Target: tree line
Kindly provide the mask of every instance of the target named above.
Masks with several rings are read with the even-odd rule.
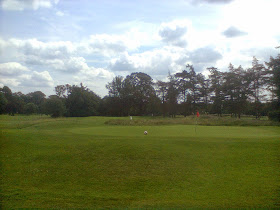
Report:
[[[25,95],[20,92],[12,93],[9,87],[5,86],[0,89],[0,114],[8,114],[12,115],[17,114],[45,114],[50,115],[53,117],[67,116],[68,117],[77,117],[94,116],[100,114],[99,109],[100,109],[101,99],[98,95],[81,84],[80,86],[72,85],[60,85],[55,88],[56,95],[52,95],[47,98],[45,94],[40,91],[31,92]]]
[[[71,117],[98,116],[96,115],[109,116],[150,115],[160,115],[172,117],[179,115],[185,116],[194,114],[197,110],[201,113],[222,115],[229,114],[234,117],[239,117],[244,114],[249,115],[254,115],[257,119],[265,115],[269,115],[271,119],[280,120],[280,53],[276,58],[271,57],[269,61],[262,64],[254,57],[250,68],[245,69],[241,66],[236,67],[229,63],[228,71],[224,72],[214,67],[208,67],[209,73],[207,77],[200,73],[197,73],[192,65],[187,65],[185,69],[180,72],[168,75],[168,81],[153,81],[152,77],[145,73],[139,72],[135,72],[125,77],[117,76],[105,86],[108,90],[108,95],[102,98],[82,84],[78,85],[59,85],[55,87],[55,94],[48,97],[40,91],[36,91],[25,95],[20,92],[13,93],[6,85],[0,89],[0,113],[13,114],[17,113],[22,114],[30,114],[35,113],[48,114],[54,117],[64,116]]]

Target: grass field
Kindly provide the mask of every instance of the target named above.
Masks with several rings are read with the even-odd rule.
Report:
[[[136,118],[140,123],[125,125],[115,125],[115,120],[123,122],[129,119],[123,118],[89,117],[85,118],[64,118],[54,119],[44,116],[9,116],[1,115],[0,119],[1,155],[1,204],[3,209],[14,208],[165,208],[280,208],[280,126],[212,126],[176,124],[166,125],[154,125],[157,123],[143,123],[140,118]],[[146,137],[143,133],[144,129],[150,132]]]

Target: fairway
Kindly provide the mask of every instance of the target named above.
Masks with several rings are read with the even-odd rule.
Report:
[[[271,126],[254,126],[250,127],[224,126],[167,125],[157,126],[128,126],[108,125],[104,122],[118,118],[100,117],[74,118],[63,118],[53,119],[43,116],[16,116],[12,117],[3,115],[0,119],[1,151],[1,202],[2,208],[132,208],[280,208],[280,128]],[[144,130],[148,130],[148,135],[144,135]]]

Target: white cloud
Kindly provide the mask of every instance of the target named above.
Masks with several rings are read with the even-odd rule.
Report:
[[[97,56],[101,56],[109,58],[116,56],[127,51],[135,51],[142,44],[136,41],[138,37],[142,35],[137,32],[135,34],[132,32],[127,32],[127,33],[120,35],[98,34],[90,36],[90,38],[82,40],[81,42],[60,41],[52,42],[46,42],[40,41],[36,39],[17,39],[13,38],[6,40],[0,39],[0,53],[4,55],[0,57],[0,62],[8,62],[11,60],[20,62],[24,62],[30,65],[41,65],[52,64],[56,65],[55,69],[59,69],[58,66],[64,65],[65,67],[69,67],[74,61],[72,60],[84,55]],[[76,67],[77,62],[75,62],[74,68],[78,68]],[[61,69],[65,69],[64,67],[59,68]]]
[[[215,66],[219,60],[221,60],[223,57],[221,53],[213,47],[209,46],[201,48],[191,51],[182,48],[174,47],[165,47],[141,53],[135,53],[130,55],[126,52],[117,58],[111,60],[111,62],[108,68],[113,71],[118,73],[123,72],[127,73],[136,72],[144,72],[156,77],[165,75],[166,77],[169,71],[173,73],[184,70],[183,69],[187,63],[194,65],[196,71],[200,72],[204,70],[208,67]]]
[[[28,59],[27,63],[30,64],[35,65],[39,65],[46,69],[46,67],[51,71],[58,71],[66,73],[72,73],[70,74],[76,73],[85,69],[87,69],[89,68],[86,62],[85,58],[81,57],[70,56],[65,58],[57,59],[49,59],[37,60],[38,58],[33,56],[29,56]]]
[[[86,69],[84,69],[75,76],[73,77],[75,85],[76,84],[80,84],[81,82],[90,89],[94,91],[96,93],[102,95],[100,96],[104,96],[108,93],[106,89],[105,90],[105,85],[109,82],[111,82],[115,76],[115,74],[106,69],[102,68],[98,68],[90,67]]]
[[[55,5],[60,1],[58,0],[3,0],[1,4],[3,10],[10,10],[21,11],[26,9],[30,9],[37,10],[40,8],[50,8]]]
[[[7,78],[1,77],[0,80],[0,86],[16,87],[20,84],[20,81],[18,79],[12,78]]]
[[[52,87],[54,86],[54,82],[48,71],[39,72],[35,71],[34,71],[30,74],[26,74],[21,76],[20,78],[20,82],[19,86],[21,86],[26,87],[24,86],[31,87]]]
[[[86,60],[82,57],[69,57],[68,59],[60,60],[57,59],[57,62],[52,64],[52,65],[55,69],[63,71],[69,73],[73,73],[78,72],[80,71],[89,69],[88,64],[87,66]]]
[[[90,38],[75,43],[68,41],[46,42],[40,41],[36,39],[26,39],[24,40],[11,38],[7,40],[0,39],[0,52],[7,52],[0,58],[0,62],[7,62],[12,61],[22,62],[28,65],[47,66],[48,70],[59,70],[67,72],[77,72],[83,69],[89,68],[84,57],[82,56],[89,56],[94,59],[94,56],[101,57],[104,62],[126,52],[132,52],[137,51],[137,48],[141,46],[141,43],[137,41],[139,36],[141,38],[142,33],[136,30],[137,31],[129,31],[124,34],[120,35],[98,34],[90,36]],[[147,37],[143,39],[148,39]]]
[[[63,17],[65,14],[61,11],[57,11],[56,14],[58,16]]]
[[[27,67],[24,66],[19,63],[15,62],[10,62],[6,63],[1,63],[0,66],[0,75],[3,76],[13,76],[23,74],[24,72],[28,72],[29,71]]]
[[[141,46],[140,39],[142,38],[140,38],[143,34],[137,31],[129,31],[124,34],[120,35],[100,34],[91,35],[90,38],[85,40],[80,43],[78,43],[78,51],[83,53],[101,55],[108,57],[116,56],[120,53],[127,51],[133,51],[137,50],[138,47]]]
[[[8,41],[4,41],[0,42],[0,50],[4,52],[10,52],[7,54],[2,54],[5,56],[0,60],[14,60],[19,62],[23,62],[28,65],[42,66],[43,68],[47,68],[51,70],[59,70],[72,72],[76,72],[88,66],[85,63],[85,59],[79,56],[75,56],[77,51],[74,43],[68,41],[52,42],[43,42],[36,39],[29,39],[25,40],[15,39],[9,39]]]
[[[147,73],[151,75],[167,75],[168,71],[175,72],[181,69],[183,65],[187,62],[188,56],[186,56],[187,51],[181,48],[173,47],[163,47],[165,48],[150,50],[152,51],[148,51],[141,53],[137,53],[130,55],[126,53],[122,54],[118,59],[112,59],[111,63],[108,68],[115,72],[134,72],[138,71]]]
[[[85,77],[83,78],[89,81],[90,80],[94,80],[98,78],[109,79],[113,79],[114,75],[115,74],[103,68],[98,68],[90,67],[86,69],[83,69],[80,73],[76,78],[79,78],[81,76]],[[94,82],[96,82],[95,80]]]
[[[75,52],[75,48],[72,42],[67,41],[51,42],[45,42],[39,41],[36,39],[25,39],[27,40],[15,39],[13,38],[6,41],[1,41],[5,44],[0,44],[0,48],[3,52],[7,49],[13,50],[16,53],[20,53],[26,57],[28,60],[28,56],[35,56],[42,59],[47,59],[64,58],[74,53]],[[13,56],[12,52],[11,54],[11,58]]]
[[[96,35],[92,35],[88,41],[87,42],[88,45],[93,53],[101,53],[106,56],[110,56],[115,54],[116,53],[124,52],[125,51],[127,47],[124,40],[121,36],[113,35],[102,34],[98,34]]]
[[[123,37],[125,38],[127,45],[132,46],[132,49],[136,49],[142,46],[158,46],[161,39],[159,35],[158,34],[159,29],[159,25],[151,22],[146,22],[138,20],[132,20],[134,21],[130,21],[121,23],[114,25],[114,29],[117,31],[121,30],[122,32],[123,30]]]
[[[26,67],[16,62],[10,62],[6,63],[1,63],[0,66],[0,85],[4,86],[5,85],[11,87],[17,87],[21,82],[21,76],[30,73],[30,70]]]
[[[29,40],[23,41],[22,46],[23,53],[26,55],[35,55],[33,54],[40,56],[41,58],[48,59],[60,58],[64,58],[68,56],[73,53],[74,53],[75,49],[75,48],[72,43],[68,41],[52,42],[43,42],[39,41],[36,39],[31,39]]]
[[[23,92],[27,89],[35,90],[33,89],[35,88],[49,88],[54,86],[54,81],[50,75],[48,71],[44,71],[40,72],[36,71],[32,71],[25,66],[19,63],[15,62],[10,62],[8,63],[4,63],[0,64],[0,85],[4,86],[5,85],[10,87],[13,88],[13,91],[23,91]]]

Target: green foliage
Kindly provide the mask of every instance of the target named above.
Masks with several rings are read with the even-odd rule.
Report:
[[[24,106],[26,103],[24,101],[24,95],[20,92],[16,92],[18,93],[13,93],[13,98],[12,96],[11,104],[13,104],[14,108],[14,113],[22,114],[24,111]]]
[[[46,95],[40,91],[34,91],[36,92],[32,92],[26,95],[27,98],[29,98],[29,101],[37,105],[38,106],[40,106],[43,102],[44,104],[45,98]]]
[[[125,97],[128,103],[126,105],[128,108],[128,112],[126,112],[130,115],[143,115],[148,114],[148,105],[151,104],[153,97],[156,97],[155,91],[153,87],[153,79],[148,75],[144,73],[140,72],[135,72],[137,73],[132,73],[125,78],[124,83],[124,87]]]
[[[0,114],[1,114],[5,113],[6,109],[6,105],[8,104],[8,100],[6,99],[4,94],[1,92],[0,93]]]
[[[106,86],[109,92],[109,98],[104,99],[106,100],[104,105],[108,104],[108,113],[116,113],[115,117],[116,116],[129,115],[143,115],[152,113],[155,111],[153,107],[158,104],[155,90],[153,86],[153,79],[148,75],[144,73],[140,72],[130,73],[125,79],[119,76],[115,77],[112,82],[108,83]]]
[[[275,93],[276,97],[276,99],[274,99],[277,103],[277,109],[280,109],[280,54],[277,54],[279,55],[275,58],[271,57],[270,60],[270,62],[266,63],[268,65],[270,72],[272,76],[272,79],[270,80],[270,84],[272,87],[272,92]]]
[[[169,75],[169,81],[167,87],[167,92],[166,96],[167,102],[168,112],[169,116],[174,117],[176,116],[177,112],[177,105],[178,101],[177,100],[179,93],[179,91],[177,87],[177,82],[174,76],[173,75]]]
[[[160,113],[162,113],[163,116],[167,116],[168,111],[167,108],[167,94],[168,86],[168,82],[164,82],[159,80],[159,81],[156,82],[155,87],[156,92],[159,99],[161,103],[159,107],[158,105]]]
[[[38,106],[36,104],[32,103],[27,103],[26,105],[25,103],[23,110],[24,114],[28,114],[27,115],[38,113]]]
[[[1,136],[0,140],[1,152],[1,171],[0,175],[1,201],[1,208],[6,209],[28,208],[85,209],[102,209],[106,208],[123,209],[177,209],[200,208],[226,209],[237,208],[248,209],[252,208],[267,209],[279,209],[279,193],[280,179],[279,162],[280,132],[279,127],[240,127],[180,125],[156,126],[116,126],[104,125],[104,122],[113,119],[121,120],[126,118],[93,117],[83,118],[53,118],[36,115],[11,117],[3,114],[0,119]],[[150,119],[136,117],[136,121]],[[144,130],[148,130],[148,135],[143,135]],[[205,120],[212,118],[205,116]]]
[[[8,86],[4,86],[1,90],[1,91],[4,95],[5,97],[8,101],[11,100],[12,96],[12,92],[10,88]]]
[[[218,70],[217,68],[213,67],[207,69],[211,72],[210,73],[209,78],[211,83],[210,88],[210,92],[214,93],[213,94],[211,97],[211,99],[213,102],[213,104],[210,110],[210,113],[214,113],[220,115],[222,114],[222,110],[224,98],[224,95],[222,90],[223,80],[223,73]]]
[[[75,85],[71,87],[71,91],[66,100],[67,114],[68,116],[73,117],[82,117],[98,115],[99,103],[101,99],[93,92],[81,84],[81,86],[80,87],[76,86]]]
[[[27,103],[31,103],[35,104],[38,108],[38,113],[42,113],[43,112],[42,107],[46,99],[46,95],[40,91],[36,91],[34,92],[29,93],[25,96],[26,102]]]
[[[276,121],[280,122],[280,110],[275,111],[269,112],[268,116],[270,120]]]
[[[209,84],[205,79],[204,75],[200,73],[196,73],[193,66],[188,64],[186,67],[188,69],[176,74],[174,76],[175,80],[176,78],[175,88],[178,93],[175,99],[177,102],[177,97],[182,103],[183,108],[182,110],[185,117],[191,113],[197,112],[196,111],[200,100],[204,102],[205,104],[205,109],[207,110],[208,101],[209,95]],[[172,85],[168,90],[168,92],[174,92],[173,87]]]
[[[46,100],[45,104],[44,105],[45,114],[50,115],[52,116],[50,117],[54,117],[54,118],[63,116],[66,112],[66,108],[62,100],[62,99],[59,98],[55,96],[53,96]]]
[[[113,80],[113,81],[107,84],[106,87],[108,90],[110,98],[111,97],[121,97],[123,96],[124,82],[124,78],[121,76],[116,76]]]

